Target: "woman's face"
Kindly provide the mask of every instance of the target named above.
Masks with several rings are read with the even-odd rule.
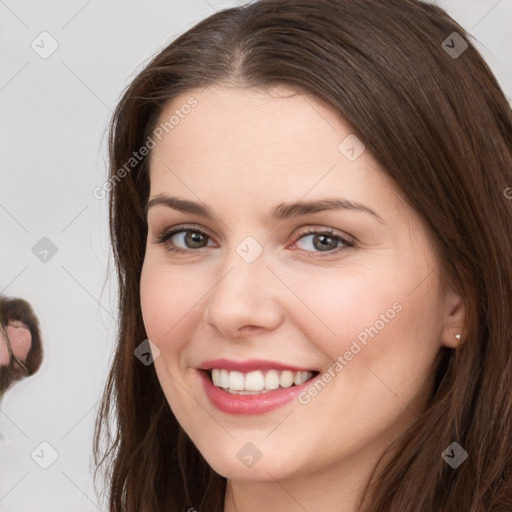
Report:
[[[438,265],[421,220],[402,198],[372,156],[352,134],[351,128],[321,102],[281,87],[268,90],[214,87],[184,94],[168,105],[160,119],[163,124],[174,116],[151,153],[147,245],[141,280],[141,303],[147,334],[154,346],[156,372],[167,399],[178,421],[214,470],[231,479],[268,481],[327,471],[354,471],[368,464],[420,414],[431,388],[431,368],[441,345],[453,346],[460,331],[462,304],[455,292],[441,290]],[[217,387],[210,382],[209,368],[215,368]],[[240,395],[241,388],[254,391]]]

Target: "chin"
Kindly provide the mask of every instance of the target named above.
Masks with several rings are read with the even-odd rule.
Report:
[[[208,464],[215,472],[223,477],[234,480],[266,482],[278,480],[283,480],[291,477],[290,469],[293,468],[295,474],[296,467],[292,459],[288,464],[282,457],[275,461],[275,458],[266,458],[263,454],[260,459],[254,462],[247,458],[246,454],[255,448],[247,447],[241,449],[237,447],[235,450],[228,449],[218,453],[210,453],[202,454]]]

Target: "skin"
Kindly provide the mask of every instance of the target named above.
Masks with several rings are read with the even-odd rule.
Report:
[[[27,326],[23,322],[17,321],[11,321],[8,325],[4,326],[10,341],[13,352],[23,361],[25,361],[31,348],[31,334]],[[2,331],[0,331],[0,366],[9,366],[9,356],[7,344],[7,341]]]
[[[437,263],[424,225],[367,149],[352,163],[337,148],[353,130],[322,102],[284,87],[245,89],[218,85],[184,94],[170,103],[161,116],[164,122],[193,95],[199,104],[153,148],[150,163],[151,199],[163,194],[202,203],[214,212],[214,220],[155,204],[148,212],[148,238],[141,279],[141,306],[148,336],[161,352],[154,365],[160,382],[175,416],[213,469],[228,479],[225,512],[258,510],[295,512],[335,510],[352,512],[366,479],[382,451],[415,420],[423,408],[431,386],[431,367],[441,346],[454,347],[464,319],[462,299],[452,290],[442,290]],[[294,401],[270,413],[253,416],[235,416],[218,411],[205,396],[196,368],[204,360],[219,358],[242,360],[258,358],[326,371],[365,327],[371,326],[397,302],[402,308],[306,406]],[[274,206],[284,202],[340,197],[366,205],[381,217],[355,210],[323,211],[270,224],[265,220]],[[165,243],[154,243],[161,233],[185,223],[206,233],[206,247],[185,245],[184,234],[177,234]],[[312,235],[301,237],[310,228],[321,232],[327,228],[356,242],[352,249],[337,241],[328,256]],[[236,247],[249,235],[263,247],[263,253],[250,265],[236,253]],[[249,441],[263,454],[250,469],[240,462],[236,453]],[[168,251],[173,245],[190,251],[184,255]]]

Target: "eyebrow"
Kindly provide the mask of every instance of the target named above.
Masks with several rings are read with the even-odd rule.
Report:
[[[325,199],[306,201],[300,201],[289,203],[282,203],[276,206],[267,218],[268,224],[273,224],[288,219],[330,210],[349,210],[360,211],[371,215],[378,219],[380,223],[385,223],[383,219],[372,209],[360,203],[338,198],[325,198]],[[150,208],[157,206],[165,206],[180,211],[198,215],[212,220],[216,218],[209,209],[201,204],[196,202],[160,194],[149,201],[144,209],[146,217]]]

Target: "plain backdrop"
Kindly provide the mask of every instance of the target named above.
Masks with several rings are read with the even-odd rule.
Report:
[[[242,3],[210,0],[127,1],[99,0],[46,1],[28,0],[0,0],[0,232],[0,293],[28,299],[40,318],[45,350],[44,365],[36,375],[21,382],[6,394],[0,408],[0,429],[4,438],[0,445],[0,512],[92,512],[106,509],[99,504],[93,488],[91,450],[94,421],[114,347],[116,328],[115,274],[108,270],[107,202],[93,197],[92,190],[106,181],[105,129],[121,93],[145,61],[177,36],[214,11]],[[508,96],[512,98],[512,0],[447,0],[437,2],[479,41],[478,45]]]

